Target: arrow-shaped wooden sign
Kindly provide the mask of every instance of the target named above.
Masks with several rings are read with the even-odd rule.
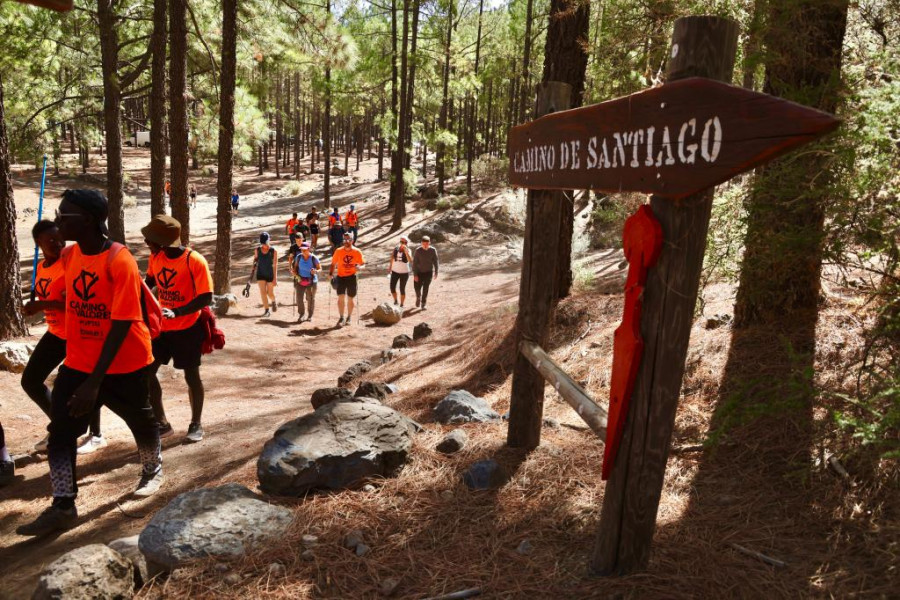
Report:
[[[832,115],[768,95],[704,78],[688,78],[596,105],[551,114],[512,129],[509,135],[509,177],[511,185],[534,189],[588,189],[607,192],[642,192],[677,198],[711,187],[835,129],[841,122]]]

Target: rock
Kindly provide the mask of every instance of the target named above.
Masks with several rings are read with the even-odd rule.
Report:
[[[418,192],[422,199],[436,199],[438,196],[438,187],[436,182],[431,184],[427,184],[419,187]]]
[[[558,429],[561,425],[560,420],[553,418],[547,417],[543,419],[543,425],[549,428]]]
[[[210,305],[216,315],[221,316],[228,314],[229,310],[237,306],[237,298],[234,294],[230,294],[218,295],[214,295]]]
[[[533,547],[529,540],[525,539],[516,547],[516,552],[522,555],[527,555],[531,553],[533,549]]]
[[[224,582],[229,585],[235,585],[241,582],[242,579],[240,575],[236,573],[230,573],[224,577]]]
[[[344,387],[363,374],[371,371],[373,367],[369,361],[365,360],[356,363],[350,367],[338,378],[338,387]]]
[[[370,484],[365,484],[367,485],[363,486],[362,491],[369,493],[374,492],[375,492],[377,488],[374,485]]]
[[[413,340],[406,334],[401,334],[393,338],[392,348],[399,349],[408,348]]]
[[[347,176],[347,170],[337,167],[333,167],[332,166],[331,175],[336,176]]]
[[[491,459],[475,462],[463,475],[463,481],[471,490],[486,490],[502,486],[506,481],[506,475],[501,466],[495,461]]]
[[[379,593],[385,596],[392,596],[399,584],[399,580],[392,578],[387,578],[382,581],[379,585]]]
[[[270,493],[300,496],[313,489],[341,489],[354,487],[361,481],[371,477],[394,476],[408,460],[417,424],[398,412],[367,398],[355,398],[353,402],[334,402],[321,407],[314,412],[282,425],[265,445],[257,465],[257,472],[261,488]]]
[[[243,555],[251,545],[280,538],[293,519],[293,514],[289,509],[273,505],[259,498],[244,486],[233,483],[213,488],[203,488],[181,494],[154,515],[139,537],[139,547],[148,560],[171,570],[188,560],[210,556],[230,557]]]
[[[398,392],[399,391],[399,387],[395,384],[386,384],[386,387],[389,393],[393,394]]]
[[[44,568],[40,575],[32,598],[38,600],[61,599],[71,600],[116,599],[132,598],[134,594],[134,568],[130,560],[104,544],[90,544],[76,549],[64,554]]]
[[[215,571],[216,571],[220,573],[227,573],[230,568],[228,564],[224,563],[216,563],[214,566]]]
[[[148,568],[146,560],[138,545],[139,535],[134,535],[129,537],[117,539],[108,544],[109,547],[131,561],[134,569],[134,576],[135,588],[139,588],[149,581]]]
[[[318,408],[332,402],[350,400],[353,396],[352,392],[348,389],[340,387],[334,387],[319,389],[313,392],[311,399],[311,403],[314,409]]]
[[[716,329],[724,325],[730,324],[732,320],[732,316],[728,314],[717,314],[707,320],[705,324],[705,328],[709,330]]]
[[[395,359],[397,355],[397,349],[388,349],[381,352],[381,360],[382,364],[386,364],[388,362]]]
[[[362,397],[373,398],[379,400],[383,400],[392,392],[385,383],[367,381],[360,384],[353,396],[357,398]]]
[[[364,543],[361,543],[356,546],[355,551],[356,555],[360,557],[368,553],[372,549]]]
[[[314,535],[310,534],[304,534],[301,539],[302,544],[306,547],[310,547],[316,545],[318,541],[318,537]]]
[[[456,210],[446,212],[437,223],[436,223],[441,230],[453,234],[458,234],[462,232],[464,227],[463,221],[465,217],[464,213]]]
[[[435,224],[430,224],[423,227],[413,230],[409,235],[410,240],[416,243],[420,243],[424,236],[429,236],[432,242],[438,243],[446,241],[446,236],[442,230]]]
[[[18,342],[2,342],[0,345],[0,369],[15,373],[19,373],[23,372],[34,349],[35,345],[33,344]]]
[[[454,493],[450,490],[445,490],[440,493],[441,498],[446,501],[451,501],[455,499],[455,497]]]
[[[386,302],[381,302],[372,312],[372,318],[376,324],[389,326],[398,323],[402,319],[403,313],[399,306]]]
[[[278,562],[274,562],[269,565],[268,570],[270,577],[279,578],[277,577],[282,577],[286,574],[286,569],[284,565]]]
[[[433,408],[436,418],[440,423],[449,424],[475,422],[486,422],[495,420],[500,417],[483,398],[476,397],[464,390],[453,390]]]
[[[468,441],[467,433],[461,429],[456,429],[447,434],[443,439],[436,447],[437,450],[445,454],[451,454],[463,449]]]
[[[414,327],[413,334],[413,339],[417,341],[431,336],[433,332],[432,329],[428,323],[420,323]]]
[[[364,539],[363,533],[361,530],[355,529],[347,533],[344,539],[344,547],[351,549],[355,549],[358,545],[363,543]]]

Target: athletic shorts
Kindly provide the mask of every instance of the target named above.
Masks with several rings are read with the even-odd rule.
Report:
[[[202,324],[199,319],[196,323],[187,329],[174,331],[162,332],[159,337],[152,342],[152,347],[154,359],[161,364],[167,364],[172,360],[174,368],[183,370],[189,368],[201,366],[202,346],[204,333]]]
[[[346,295],[352,298],[355,298],[357,294],[357,276],[354,275],[342,277],[340,276],[336,277],[336,293],[339,295]]]
[[[312,224],[308,227],[310,228],[310,233],[313,234],[318,235],[319,233],[319,226],[316,224]]]

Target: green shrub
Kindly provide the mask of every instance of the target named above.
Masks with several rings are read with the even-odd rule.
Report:
[[[285,196],[299,196],[302,192],[302,184],[297,180],[291,180],[284,185],[281,189],[281,194]]]
[[[509,161],[507,157],[495,157],[486,155],[476,159],[472,165],[473,176],[479,180],[484,187],[491,188],[500,188],[508,185],[508,177]]]

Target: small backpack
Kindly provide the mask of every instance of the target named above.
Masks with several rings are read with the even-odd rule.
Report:
[[[141,290],[140,297],[143,320],[149,331],[151,339],[157,339],[162,331],[162,309],[157,299],[147,285],[144,279],[141,277]],[[110,280],[112,280],[110,266],[112,262],[121,250],[125,249],[124,245],[114,241],[110,247],[107,263],[107,270]]]

